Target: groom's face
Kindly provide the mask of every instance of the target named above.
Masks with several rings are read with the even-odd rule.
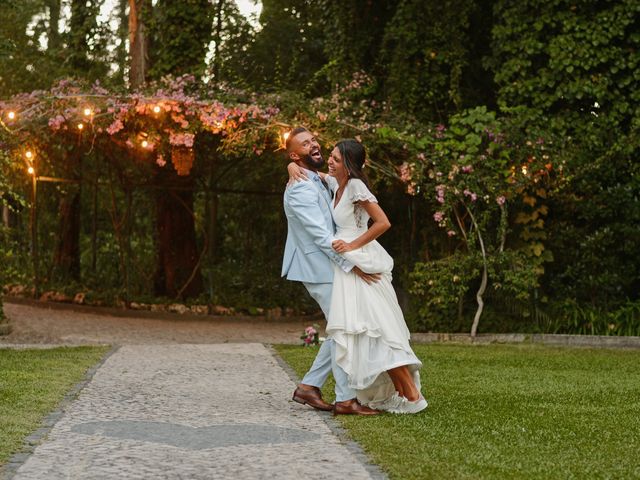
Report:
[[[315,137],[309,131],[303,131],[295,136],[291,141],[290,155],[291,159],[302,164],[307,168],[311,170],[319,170],[324,164],[324,160],[321,154],[320,146]]]

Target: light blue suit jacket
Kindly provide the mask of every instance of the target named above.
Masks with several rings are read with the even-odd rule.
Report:
[[[305,170],[309,180],[297,182],[285,190],[284,197],[284,209],[288,223],[288,232],[283,261],[282,274],[289,280],[311,283],[333,283],[333,270],[332,261],[347,273],[353,268],[353,264],[349,262],[332,249],[331,244],[334,237],[335,227],[331,213],[331,200],[329,192],[322,184],[319,176],[314,172]]]

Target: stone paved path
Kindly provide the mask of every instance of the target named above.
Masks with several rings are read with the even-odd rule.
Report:
[[[382,477],[376,469],[363,463],[364,456],[351,444],[334,433],[324,414],[290,401],[294,383],[266,346],[256,343],[224,344],[124,345],[109,357],[66,410],[44,440],[14,473],[17,480],[93,479],[364,479]]]

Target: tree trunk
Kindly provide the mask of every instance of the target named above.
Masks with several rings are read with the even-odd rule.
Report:
[[[130,13],[129,14],[129,48],[131,59],[129,76],[130,88],[135,89],[143,85],[146,79],[148,68],[148,42],[147,29],[145,21],[149,19],[152,9],[152,5],[151,0],[129,0]]]
[[[71,279],[76,280],[80,280],[80,189],[64,196],[61,200],[59,206],[60,231],[58,244],[54,256],[54,263],[57,276],[64,280]]]
[[[58,30],[60,17],[60,0],[48,0],[49,12],[50,21],[49,19],[48,45],[48,49],[53,51],[59,49],[60,45],[60,35]]]
[[[156,221],[157,237],[157,265],[154,282],[156,295],[175,297],[179,295],[183,298],[196,297],[203,291],[203,285],[199,261],[200,256],[197,248],[195,232],[195,225],[193,213],[194,204],[192,187],[193,183],[192,179],[171,178],[166,189],[158,189],[156,195],[157,217]],[[170,187],[184,187],[178,190]]]
[[[480,287],[476,293],[476,298],[478,306],[474,318],[471,330],[471,337],[475,337],[477,333],[478,324],[483,311],[484,305],[483,295],[486,289],[488,281],[488,265],[486,251],[480,229],[471,211],[467,207],[467,211],[475,228],[478,239],[480,245],[483,262],[483,269]]]
[[[216,15],[216,23],[215,36],[214,40],[215,42],[215,46],[213,64],[213,71],[212,71],[214,80],[216,83],[220,83],[220,62],[219,53],[220,49],[221,37],[223,18],[223,10],[224,0],[218,0],[217,4]]]

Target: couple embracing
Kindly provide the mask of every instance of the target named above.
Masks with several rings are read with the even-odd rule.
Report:
[[[284,194],[284,208],[288,223],[288,232],[281,274],[289,280],[302,282],[311,296],[317,301],[327,320],[327,339],[321,346],[312,366],[294,392],[293,400],[321,410],[333,410],[334,414],[374,415],[382,411],[397,413],[416,413],[426,408],[427,403],[420,393],[420,362],[409,345],[410,335],[391,283],[393,260],[376,239],[390,227],[389,221],[368,187],[368,181],[364,173],[365,149],[359,142],[351,139],[340,141],[332,151],[327,162],[329,175],[319,172],[324,163],[319,144],[314,135],[302,126],[291,131],[286,141],[290,180]],[[331,372],[334,376],[336,400],[333,406],[322,399],[320,389]]]

